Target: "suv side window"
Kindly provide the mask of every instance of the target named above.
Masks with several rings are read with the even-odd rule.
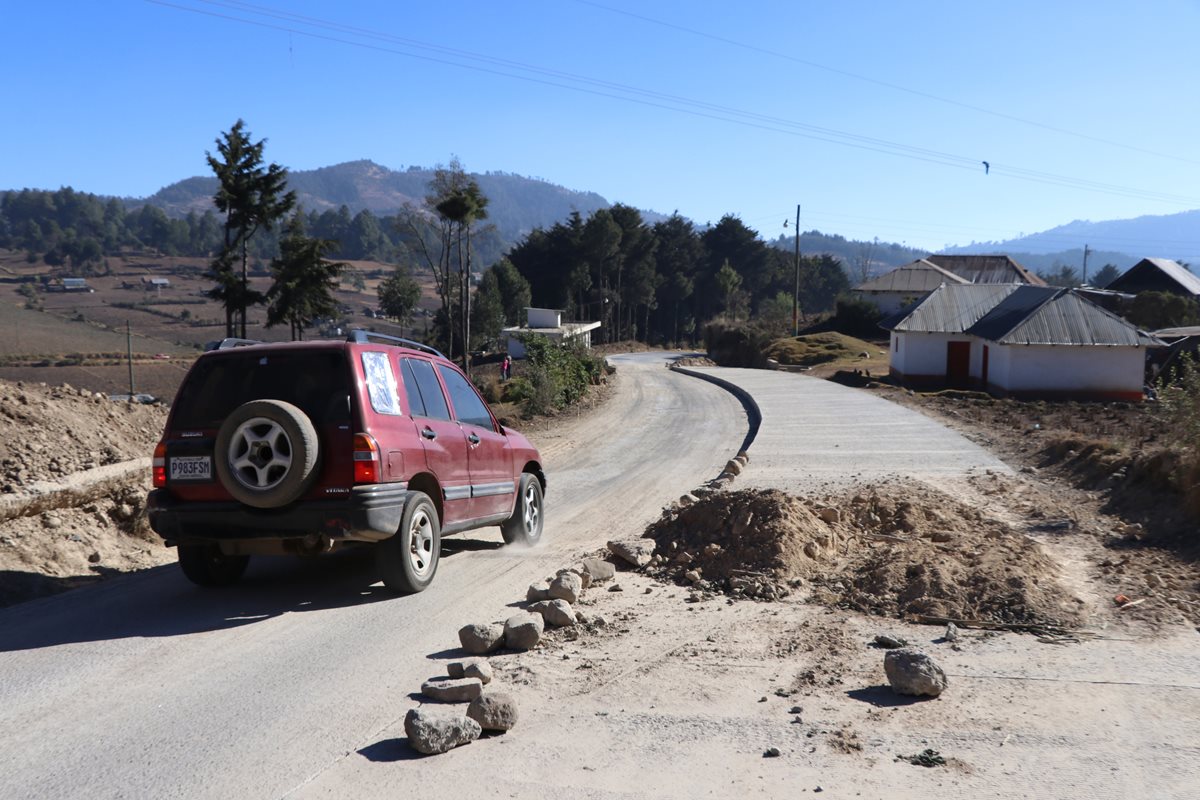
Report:
[[[410,359],[400,359],[400,368],[405,390],[409,403],[410,413],[413,417],[426,416],[425,407],[421,395],[418,383]]]
[[[439,363],[438,370],[449,392],[455,411],[456,418],[461,422],[485,428],[492,429],[493,425],[492,418],[487,408],[471,384],[459,373]]]
[[[414,416],[418,416],[418,408],[421,416],[437,419],[451,420],[451,416],[443,393],[432,364],[422,359],[404,359],[404,378]],[[413,383],[417,391],[413,392]]]

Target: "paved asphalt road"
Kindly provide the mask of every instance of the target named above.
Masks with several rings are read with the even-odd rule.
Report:
[[[747,433],[747,417],[740,403],[723,389],[665,369],[662,354],[614,357],[621,373],[619,393],[595,413],[540,442],[549,478],[546,541],[532,552],[503,548],[496,528],[447,540],[437,581],[428,592],[411,597],[391,597],[376,583],[368,554],[353,553],[308,561],[259,559],[242,584],[229,590],[204,591],[189,585],[172,565],[84,590],[0,611],[0,798],[279,798],[291,793],[395,729],[421,681],[436,672],[428,659],[458,648],[454,633],[463,623],[503,618],[507,604],[522,599],[525,586],[610,537],[637,535],[667,502],[719,472]],[[862,451],[877,445],[887,426],[880,406],[847,423],[846,410],[862,393],[780,373],[721,371],[757,396],[765,422],[753,447],[751,473],[772,481],[815,470],[830,475],[866,470]],[[959,437],[930,438],[937,425],[918,426],[903,409],[883,403],[920,442],[935,443],[915,458],[887,463],[932,469],[941,457],[955,470],[985,463],[974,446]],[[840,450],[843,442],[854,448],[848,462]],[[486,781],[463,791],[486,791]]]

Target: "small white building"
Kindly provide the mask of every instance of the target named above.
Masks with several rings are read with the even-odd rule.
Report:
[[[940,286],[946,284],[967,284],[969,281],[925,259],[920,259],[878,276],[859,285],[853,291],[856,296],[873,304],[884,314],[892,314],[922,299]]]
[[[556,309],[527,307],[527,325],[504,328],[501,333],[501,339],[505,350],[514,359],[525,357],[525,348],[518,337],[524,334],[535,334],[545,336],[557,344],[572,341],[580,342],[586,347],[591,347],[591,331],[598,329],[601,325],[600,321],[588,322],[562,322],[561,318],[563,311]]]
[[[904,311],[881,323],[891,331],[890,372],[894,378],[907,385],[979,387],[1005,395],[1099,399],[1142,400],[1147,349],[1164,343],[1069,289],[1010,284],[942,285],[913,309]]]

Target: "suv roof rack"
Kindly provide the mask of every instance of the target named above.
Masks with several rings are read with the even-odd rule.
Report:
[[[205,347],[205,351],[231,349],[231,348],[263,344],[258,340],[253,340],[229,337],[217,342],[209,342]]]
[[[366,343],[377,341],[387,344],[394,344],[404,346],[434,355],[446,359],[445,355],[433,347],[412,340],[361,329],[352,329],[347,336],[347,342],[360,343]]]

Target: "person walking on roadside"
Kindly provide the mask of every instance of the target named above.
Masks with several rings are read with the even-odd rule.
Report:
[[[501,378],[502,382],[506,382],[509,378],[511,373],[511,360],[508,354],[506,352],[501,363]]]

